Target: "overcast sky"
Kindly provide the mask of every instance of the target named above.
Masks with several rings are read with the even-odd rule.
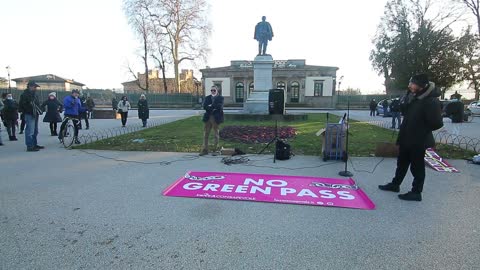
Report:
[[[268,51],[276,60],[297,59],[305,59],[309,65],[339,66],[338,76],[344,76],[343,88],[348,87],[359,88],[366,93],[380,92],[384,89],[381,78],[374,72],[368,59],[376,29],[383,11],[386,0],[371,0],[367,1],[349,0],[340,1],[324,0],[260,0],[210,0],[210,18],[213,28],[213,33],[209,40],[211,52],[207,63],[203,63],[196,68],[228,66],[231,60],[253,60],[257,52],[257,44],[253,37],[254,26],[264,14],[272,25],[275,35],[273,41],[269,44]],[[0,77],[7,77],[5,66],[10,65],[12,78],[52,73],[84,83],[90,88],[120,88],[122,82],[132,79],[125,68],[128,61],[141,70],[141,64],[136,54],[140,43],[136,40],[124,16],[121,0],[6,0],[0,2],[0,23],[2,31],[2,42],[0,42]],[[196,75],[200,77],[200,73],[196,70]],[[172,67],[168,73],[173,74]]]

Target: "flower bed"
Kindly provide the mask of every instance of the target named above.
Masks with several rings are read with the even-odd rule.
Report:
[[[271,126],[225,126],[220,132],[220,137],[224,140],[240,142],[245,143],[266,143],[270,141],[274,138],[275,134],[275,127]],[[287,126],[283,127],[278,127],[278,137],[281,139],[290,139],[295,137],[297,131],[292,127]]]

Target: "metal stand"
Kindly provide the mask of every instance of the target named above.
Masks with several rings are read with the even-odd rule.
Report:
[[[345,162],[345,166],[344,171],[340,171],[339,174],[340,176],[347,177],[352,177],[353,175],[354,174],[347,170],[348,168],[348,161],[349,153],[348,155],[349,137],[349,133],[348,129],[349,123],[349,119],[350,99],[350,95],[348,95],[347,98],[347,117],[346,122],[347,120],[346,141],[346,146],[345,151],[346,155]]]
[[[273,142],[275,142],[275,146],[273,158],[273,163],[276,163],[276,149],[277,141],[279,140],[278,135],[278,120],[275,120],[275,134],[273,139],[258,153],[259,155],[263,153]]]

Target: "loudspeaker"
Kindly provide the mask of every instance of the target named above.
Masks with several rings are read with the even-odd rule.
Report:
[[[273,89],[269,90],[269,113],[272,114],[284,115],[285,113],[285,90],[283,89]]]
[[[276,143],[276,150],[275,148],[276,153],[274,154],[276,154],[275,158],[279,160],[286,160],[290,159],[291,155],[291,146],[287,143],[281,140],[277,140]]]

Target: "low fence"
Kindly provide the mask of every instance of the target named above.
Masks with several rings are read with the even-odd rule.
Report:
[[[397,95],[353,95],[349,96],[345,95],[338,95],[337,98],[336,107],[346,107],[348,103],[348,99],[351,107],[360,108],[369,108],[370,100],[375,99],[377,103],[382,100],[397,97]]]
[[[433,132],[434,138],[437,143],[449,145],[457,147],[461,149],[475,151],[473,152],[480,153],[480,138],[473,138],[466,136],[453,134],[443,129]],[[386,129],[390,129],[391,125],[391,121],[368,121],[364,123],[375,125]],[[393,141],[393,136],[392,139]]]
[[[165,94],[153,93],[151,94],[145,94],[150,107],[193,107],[199,100],[197,96],[189,93],[171,93]],[[98,107],[112,107],[112,99],[115,97],[118,103],[123,96],[126,96],[133,107],[136,107],[141,94],[129,94],[115,93],[109,90],[95,89],[82,90],[82,94],[91,96]],[[58,100],[63,101],[64,97],[72,93],[62,90],[44,90],[38,89],[37,92],[40,101],[44,101],[48,99],[48,95],[52,92],[55,92]],[[19,100],[24,90],[11,89],[14,99]],[[0,89],[0,93],[8,93],[9,89]]]

